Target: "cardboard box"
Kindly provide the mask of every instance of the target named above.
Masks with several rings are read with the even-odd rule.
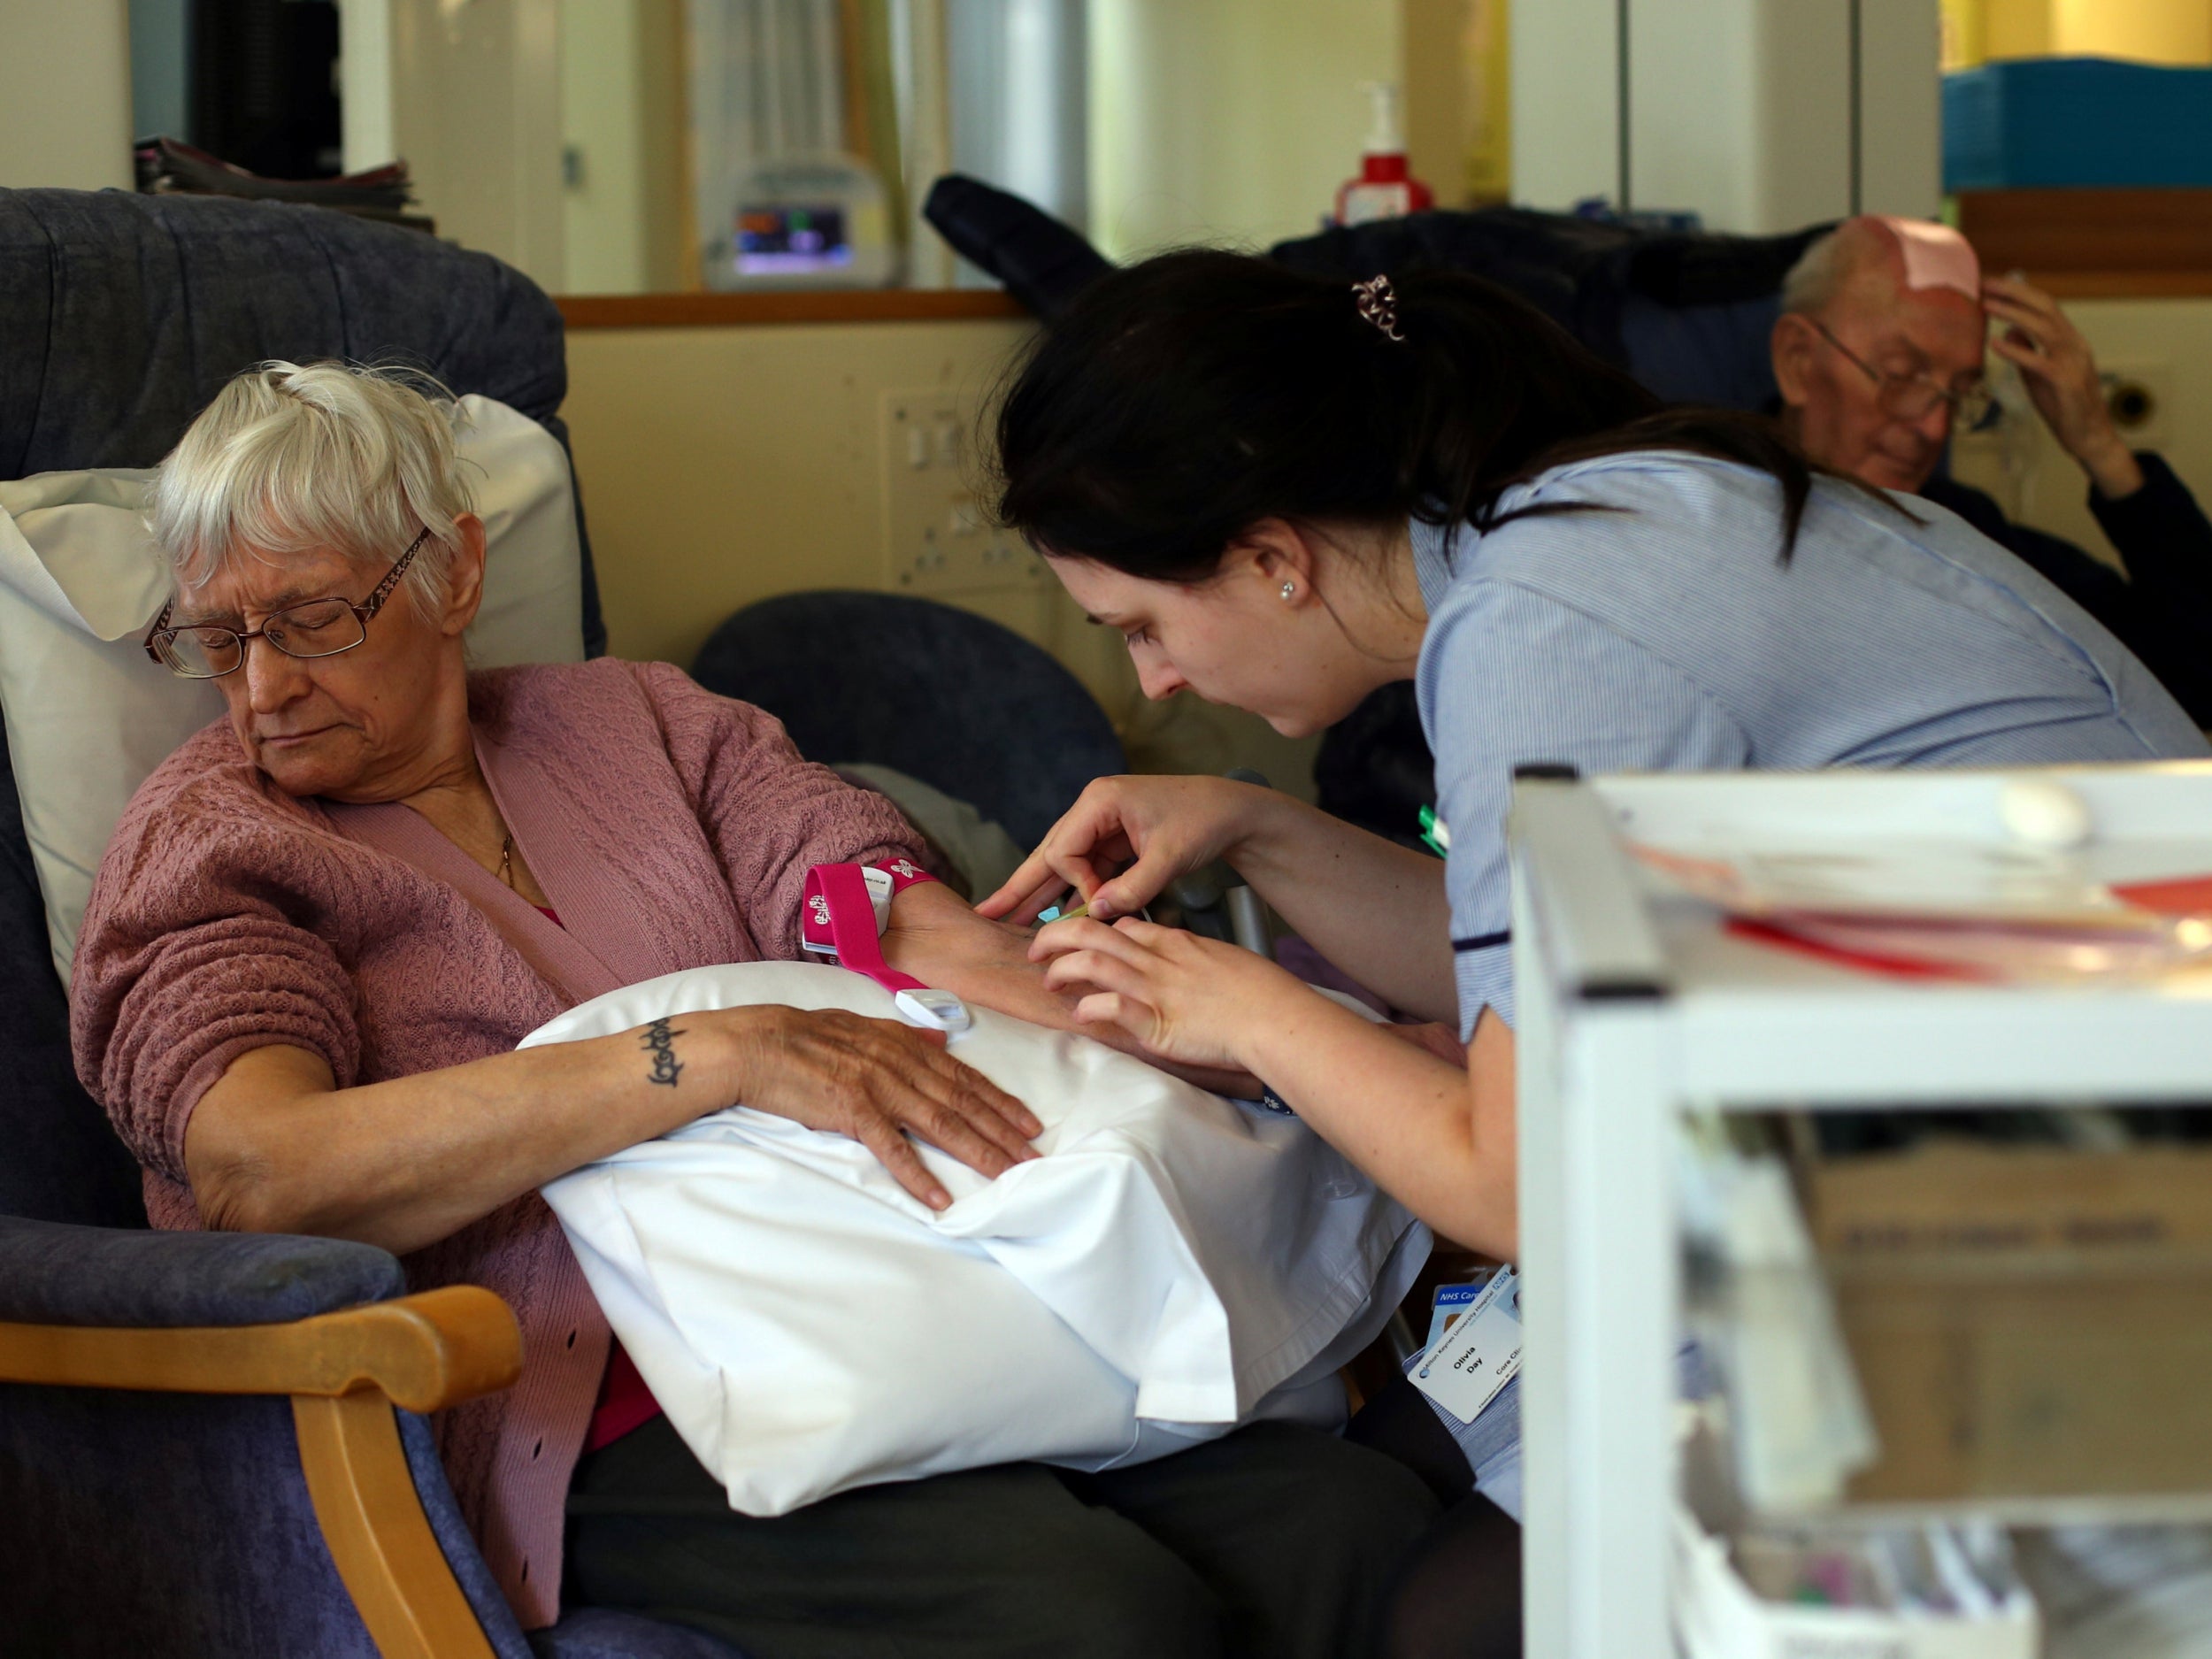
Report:
[[[1836,1295],[1839,1315],[1882,1447],[1878,1460],[1850,1483],[1852,1500],[1892,1501],[2212,1492],[2212,1151],[2164,1147],[2105,1152],[1938,1142],[1910,1152],[1821,1162],[1803,1171],[1809,1224]]]

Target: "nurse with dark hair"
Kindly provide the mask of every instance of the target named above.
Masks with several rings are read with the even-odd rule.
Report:
[[[1430,271],[1347,286],[1225,252],[1166,254],[1101,280],[1040,337],[1013,377],[999,416],[1000,516],[1033,542],[1093,622],[1121,631],[1148,696],[1190,692],[1256,712],[1288,736],[1320,732],[1386,683],[1415,680],[1450,847],[1445,863],[1329,818],[1285,795],[1213,777],[1121,777],[1094,783],[982,912],[1027,921],[1073,886],[1090,913],[1046,926],[1033,946],[1054,987],[1085,991],[1078,1016],[1182,1061],[1248,1070],[1445,1237],[1510,1262],[1517,1250],[1513,988],[1502,820],[1517,764],[1562,762],[1586,772],[2028,764],[2203,757],[2206,740],[2137,659],[2058,588],[1950,513],[1815,468],[1765,421],[1718,411],[1666,409],[1525,303],[1472,277]],[[1463,1065],[1391,1037],[1251,952],[1142,921],[1137,911],[1181,873],[1225,859],[1325,957],[1404,1011],[1459,1025]],[[1461,1558],[1517,1555],[1511,1528],[1483,1496],[1469,1496],[1411,1574],[1393,1639],[1400,1654],[1468,1654],[1518,1636],[1511,1574],[1465,1572]],[[1484,1422],[1427,1422],[1431,1474],[1517,1509],[1518,1458]]]

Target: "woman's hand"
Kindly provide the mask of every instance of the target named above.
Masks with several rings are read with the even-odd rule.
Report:
[[[1378,1025],[1317,994],[1270,961],[1231,945],[1127,918],[1110,926],[1085,918],[1049,925],[1033,941],[1033,953],[1051,958],[1048,983],[1093,987],[1077,1005],[1079,1021],[1111,1025],[1185,1063],[1238,1066],[1263,1076],[1313,1130],[1446,1237],[1510,1260],[1517,1249],[1514,1037],[1492,1010],[1483,1012],[1472,1043],[1463,1048],[1444,1027]]]
[[[1206,776],[1125,776],[1094,780],[999,890],[976,905],[978,914],[1027,925],[1064,890],[1073,886],[1101,921],[1130,915],[1148,903],[1176,878],[1222,857],[1242,838],[1274,794],[1255,786]]]
[[[944,1051],[945,1034],[838,1010],[810,1011],[776,1006],[757,1009],[739,1058],[739,1103],[817,1129],[844,1134],[869,1148],[910,1194],[933,1209],[947,1208],[952,1198],[928,1171],[907,1136],[915,1135],[990,1178],[1037,1156],[1028,1143],[1043,1127],[1022,1103]]]
[[[1049,960],[1045,984],[1053,991],[1094,987],[1077,1002],[1074,1015],[1079,1023],[1110,1025],[1129,1034],[1148,1051],[1185,1064],[1251,1071],[1252,1039],[1272,1022],[1295,1021],[1300,1005],[1317,995],[1274,963],[1240,947],[1128,917],[1110,926],[1086,917],[1048,926],[1031,946],[1033,957]]]

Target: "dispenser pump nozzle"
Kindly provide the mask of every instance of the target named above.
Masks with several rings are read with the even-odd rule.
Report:
[[[1373,81],[1363,85],[1371,98],[1371,125],[1363,149],[1366,154],[1402,154],[1405,148],[1400,107],[1400,89],[1394,82]]]

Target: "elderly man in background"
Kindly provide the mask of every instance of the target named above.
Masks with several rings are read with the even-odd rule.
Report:
[[[2093,352],[2052,297],[2021,280],[1983,276],[1970,245],[1953,229],[1922,220],[1856,217],[1812,244],[1788,276],[1770,347],[1787,427],[1811,459],[1880,488],[1919,495],[1956,514],[2030,564],[2095,617],[2162,680],[2200,725],[2212,726],[2212,526],[2187,488],[2156,454],[2131,450],[2111,422]],[[2017,366],[2038,413],[2090,480],[2089,506],[2125,565],[2125,575],[2063,539],[2008,520],[1993,498],[1938,472],[1955,422],[1970,426],[1989,406],[1984,379],[1985,346]]]

